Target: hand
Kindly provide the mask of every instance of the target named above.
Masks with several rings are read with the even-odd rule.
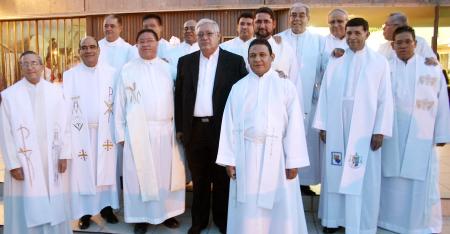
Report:
[[[24,175],[23,168],[21,167],[19,168],[17,168],[10,170],[10,173],[13,178],[17,180],[22,181],[24,180]]]
[[[437,143],[436,146],[441,147],[445,146],[447,144],[445,143]]]
[[[66,171],[67,167],[67,159],[59,159],[58,162],[58,172],[60,173],[64,173]]]
[[[338,58],[343,56],[345,52],[345,50],[341,48],[336,48],[332,51],[331,56],[337,58]]]
[[[380,134],[373,134],[371,140],[371,147],[372,151],[375,151],[379,149],[382,145],[383,140],[384,136]]]
[[[425,64],[428,65],[436,66],[440,63],[433,57],[427,57],[429,58],[425,58]]]
[[[326,142],[326,131],[325,130],[321,130],[320,129],[319,136],[321,140],[325,145]]]
[[[183,138],[183,133],[181,132],[177,132],[176,135],[176,141],[177,139],[180,143],[184,143]]]
[[[285,170],[286,176],[287,179],[289,180],[293,179],[297,176],[298,172],[298,169],[297,168],[293,168],[291,169],[287,169]]]
[[[275,41],[277,44],[281,44],[282,43],[282,39],[281,36],[275,35],[273,37]]]
[[[227,174],[231,179],[235,180],[236,178],[236,170],[235,166],[226,166],[226,170]]]

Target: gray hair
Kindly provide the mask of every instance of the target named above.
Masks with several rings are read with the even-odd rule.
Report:
[[[219,26],[216,21],[207,18],[203,18],[198,21],[195,27],[195,32],[198,33],[199,27],[203,26],[204,25],[211,25],[214,33],[220,33]]]
[[[348,12],[345,10],[341,8],[334,8],[336,9],[332,9],[328,14],[328,16],[330,16],[336,13],[339,13],[345,15],[345,16],[348,20]]]
[[[306,14],[309,19],[310,17],[310,7],[308,5],[301,3],[294,3],[291,7],[289,11],[289,15],[293,9],[298,8],[305,8]]]
[[[29,50],[24,52],[20,55],[19,60],[20,65],[22,61],[21,61],[24,56],[29,55],[31,54],[36,56],[37,57],[40,64],[41,65],[43,65],[43,61],[40,55],[33,51],[31,51]]]
[[[404,26],[408,25],[408,21],[407,17],[404,13],[400,12],[394,12],[389,15],[389,18],[393,17],[395,21],[397,21],[403,25],[400,26]]]

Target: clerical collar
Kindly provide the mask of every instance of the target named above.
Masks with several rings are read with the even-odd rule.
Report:
[[[293,32],[291,28],[289,30],[291,35],[297,37],[299,37],[304,36],[307,31],[307,29],[304,29],[306,30],[302,33],[297,34]]]
[[[105,37],[106,45],[111,46],[115,46],[120,43],[120,41],[123,39],[119,36],[115,41],[111,42],[109,42]]]
[[[360,54],[365,53],[367,49],[367,45],[364,45],[364,48],[355,52],[354,51],[350,49],[350,48],[349,46],[348,51],[356,55],[356,54]]]
[[[90,71],[95,71],[98,65],[98,61],[96,65],[97,66],[91,67],[90,67],[86,65],[82,62],[81,61],[80,66],[84,69]]]
[[[337,37],[330,33],[330,36],[335,40],[341,41],[345,40],[345,36],[341,39]]]
[[[397,59],[399,61],[406,66],[407,65],[413,62],[414,62],[415,58],[416,58],[416,54],[415,54],[410,58],[406,61],[406,62],[399,58],[397,57],[399,56],[395,56]]]
[[[24,77],[23,78],[25,81],[25,85],[32,88],[36,88],[42,84],[42,82],[41,81],[43,80],[42,76],[36,84],[34,84],[29,81]]]
[[[155,63],[158,57],[156,56],[155,58],[148,60],[143,58],[139,56],[139,59],[145,64],[151,64]]]

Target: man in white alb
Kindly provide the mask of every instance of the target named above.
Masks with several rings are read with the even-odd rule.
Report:
[[[70,216],[66,186],[68,179],[65,172],[70,155],[65,144],[68,138],[64,136],[67,120],[62,89],[41,78],[43,67],[42,59],[35,52],[26,51],[19,58],[23,78],[15,84],[4,90],[1,94],[2,100],[0,108],[0,146],[5,166],[4,201],[4,215],[5,219],[4,232],[9,233],[32,234],[36,233],[65,234],[72,233],[70,222]]]
[[[310,17],[310,6],[300,3],[295,3],[289,10],[289,28],[277,35],[281,36],[283,42],[288,43],[294,50],[297,60],[297,64],[301,79],[302,90],[303,110],[306,116],[305,125],[306,135],[310,166],[301,171],[299,175],[302,192],[305,195],[316,195],[309,187],[309,185],[315,185],[320,183],[321,179],[321,169],[320,165],[323,148],[320,143],[319,135],[317,130],[311,127],[317,103],[321,77],[320,75],[321,55],[321,50],[323,39],[319,34],[316,34],[307,29]]]
[[[442,146],[450,142],[450,113],[448,102],[447,85],[439,66],[425,65],[425,58],[415,53],[416,42],[414,29],[408,26],[402,26],[395,30],[393,36],[393,47],[397,55],[390,60],[390,64],[395,107],[393,137],[385,140],[382,152],[381,206],[378,224],[383,228],[398,233],[440,233],[442,229],[442,216],[439,189],[439,159],[436,153],[435,145]]]
[[[323,164],[324,174],[321,189],[321,198],[319,206],[319,217],[326,233],[336,232],[339,226],[345,227],[347,233],[376,233],[380,198],[381,164],[381,155],[380,149],[384,136],[391,136],[393,120],[393,104],[389,68],[388,63],[384,57],[367,47],[365,42],[369,34],[369,27],[367,21],[362,18],[353,18],[346,23],[346,39],[349,46],[342,57],[330,61],[324,76],[320,92],[319,100],[313,126],[320,131],[321,139],[326,143]]]
[[[348,15],[347,11],[339,8],[335,8],[329,12],[328,17],[328,22],[329,26],[330,34],[325,37],[323,42],[322,53],[321,60],[322,58],[321,67],[321,73],[323,73],[327,65],[330,58],[334,56],[335,50],[337,49],[341,51],[345,51],[348,47],[345,37],[346,32],[345,31],[345,26],[348,20]]]
[[[307,230],[301,195],[299,188],[298,169],[309,165],[303,122],[303,114],[299,103],[295,85],[270,67],[274,57],[270,44],[264,39],[255,39],[250,44],[248,55],[251,72],[233,86],[225,108],[221,131],[218,155],[216,163],[226,167],[230,179],[230,193],[228,207],[228,214],[227,233],[257,233],[261,234],[270,233],[281,233],[290,234],[307,233]]]
[[[70,150],[73,159],[70,166],[72,218],[79,219],[78,225],[80,229],[89,229],[91,216],[99,213],[109,223],[117,223],[118,219],[113,213],[113,209],[119,209],[119,204],[117,188],[116,167],[117,163],[116,146],[113,137],[113,117],[114,85],[116,70],[106,63],[98,63],[100,50],[97,41],[89,36],[81,39],[79,52],[82,62],[78,65],[64,73],[64,81],[63,85],[64,95],[68,100],[67,104],[70,115],[70,122],[67,129],[70,140]]]
[[[124,194],[124,209],[125,223],[135,223],[134,232],[144,234],[149,224],[158,224],[162,223],[169,228],[179,228],[179,223],[174,217],[183,213],[185,209],[185,178],[184,167],[179,154],[174,135],[174,82],[171,77],[168,63],[157,57],[158,39],[156,32],[150,29],[144,29],[138,32],[136,39],[140,57],[128,62],[122,70],[114,105],[116,133],[116,142],[124,146],[123,174]]]

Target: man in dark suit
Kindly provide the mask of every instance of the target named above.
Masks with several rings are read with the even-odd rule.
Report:
[[[177,76],[175,94],[175,118],[177,137],[184,144],[188,163],[192,175],[193,185],[192,226],[187,233],[198,233],[208,225],[209,219],[211,194],[212,194],[212,205],[213,221],[222,233],[226,233],[228,196],[229,188],[229,179],[224,168],[215,164],[218,148],[221,123],[225,104],[232,86],[236,82],[247,74],[245,63],[242,57],[219,48],[220,35],[218,25],[215,21],[208,19],[202,19],[197,23],[196,28],[200,50],[180,58],[178,62]],[[214,190],[211,192],[211,182]]]

